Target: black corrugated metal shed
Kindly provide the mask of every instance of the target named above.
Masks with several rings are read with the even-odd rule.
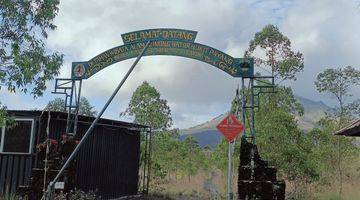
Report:
[[[95,127],[91,136],[87,139],[86,143],[81,149],[77,158],[76,187],[82,190],[97,190],[99,195],[105,198],[113,198],[125,195],[131,195],[136,194],[138,190],[140,150],[140,131],[146,127],[141,125],[108,119],[100,119]],[[48,112],[36,111],[9,111],[10,115],[18,119],[33,119],[32,134],[29,153],[14,153],[0,152],[0,194],[15,192],[18,185],[25,185],[29,183],[29,179],[31,175],[31,169],[37,166],[40,161],[37,158],[35,149],[36,145],[44,141],[46,136],[46,128],[48,117]],[[50,112],[50,139],[60,140],[61,135],[65,133],[67,113],[59,112]],[[94,119],[93,117],[79,116],[77,137],[80,139],[86,131]]]

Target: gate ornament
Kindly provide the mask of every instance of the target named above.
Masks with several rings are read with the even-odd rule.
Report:
[[[254,63],[253,58],[235,58],[223,52],[209,46],[194,42],[198,32],[189,30],[177,29],[149,29],[122,34],[124,45],[118,46],[108,50],[96,56],[88,61],[82,62],[72,62],[72,78],[77,79],[86,79],[108,66],[121,61],[137,57],[148,41],[151,42],[144,54],[144,56],[157,55],[165,55],[185,57],[198,60],[214,66],[234,77],[253,77],[254,71]]]

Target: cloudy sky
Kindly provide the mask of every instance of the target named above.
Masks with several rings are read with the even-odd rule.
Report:
[[[277,25],[284,34],[290,38],[294,50],[303,52],[305,60],[305,69],[298,77],[298,81],[285,83],[294,88],[295,94],[317,101],[322,101],[329,105],[334,105],[335,101],[327,95],[317,93],[313,84],[316,74],[328,67],[340,67],[349,65],[359,68],[360,58],[359,54],[360,42],[360,1],[348,0],[206,0],[147,0],[74,0],[70,1],[62,0],[60,10],[55,22],[58,27],[56,31],[50,32],[47,43],[49,48],[64,53],[65,57],[65,62],[62,68],[60,77],[66,78],[70,76],[71,61],[85,61],[108,49],[122,44],[121,34],[132,31],[153,28],[180,28],[198,31],[196,41],[217,48],[235,57],[242,57],[250,39],[263,27],[270,23]],[[235,79],[216,68],[198,61],[177,57],[153,56],[143,58],[138,65],[105,114],[107,118],[119,119],[119,113],[125,109],[132,94],[136,87],[146,80],[156,87],[160,92],[163,98],[167,99],[171,108],[175,127],[185,128],[209,120],[227,110],[234,95],[234,91],[240,80]],[[113,65],[103,70],[84,82],[83,94],[99,111],[134,60],[128,60]],[[30,95],[16,94],[9,94],[5,90],[0,91],[1,101],[11,109],[42,109],[50,99],[56,98],[52,93],[54,83],[50,82],[44,96],[35,100]],[[360,92],[355,91],[355,97],[360,97]],[[131,118],[121,118],[126,121]]]

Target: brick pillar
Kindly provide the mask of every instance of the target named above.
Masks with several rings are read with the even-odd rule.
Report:
[[[259,154],[256,146],[244,140],[242,140],[240,152],[240,163],[238,177],[238,196],[239,200],[253,200],[257,199],[266,200],[285,200],[285,183],[283,180],[279,181],[277,179],[277,170],[275,167],[269,166],[267,161],[262,160]],[[255,152],[254,153],[254,176],[252,180],[251,176],[252,172],[251,159],[251,151]]]

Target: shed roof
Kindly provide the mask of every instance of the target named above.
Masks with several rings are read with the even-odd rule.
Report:
[[[341,129],[334,134],[336,135],[340,135],[351,136],[355,136],[360,137],[360,119],[353,121],[351,124]]]
[[[100,118],[97,124],[98,124],[121,127],[134,128],[148,128],[148,126],[127,122],[116,120],[109,119],[105,118]],[[47,118],[48,114],[47,115],[48,111],[42,112],[44,111],[38,110],[9,110],[7,111],[10,116],[15,116],[20,117],[18,116],[25,117],[40,117]],[[51,114],[51,118],[61,120],[66,120],[68,115],[66,112],[52,111],[49,113]],[[82,115],[78,115],[78,119],[80,123],[92,123],[95,119],[95,117],[86,116]],[[43,116],[41,116],[42,114],[43,112]]]

